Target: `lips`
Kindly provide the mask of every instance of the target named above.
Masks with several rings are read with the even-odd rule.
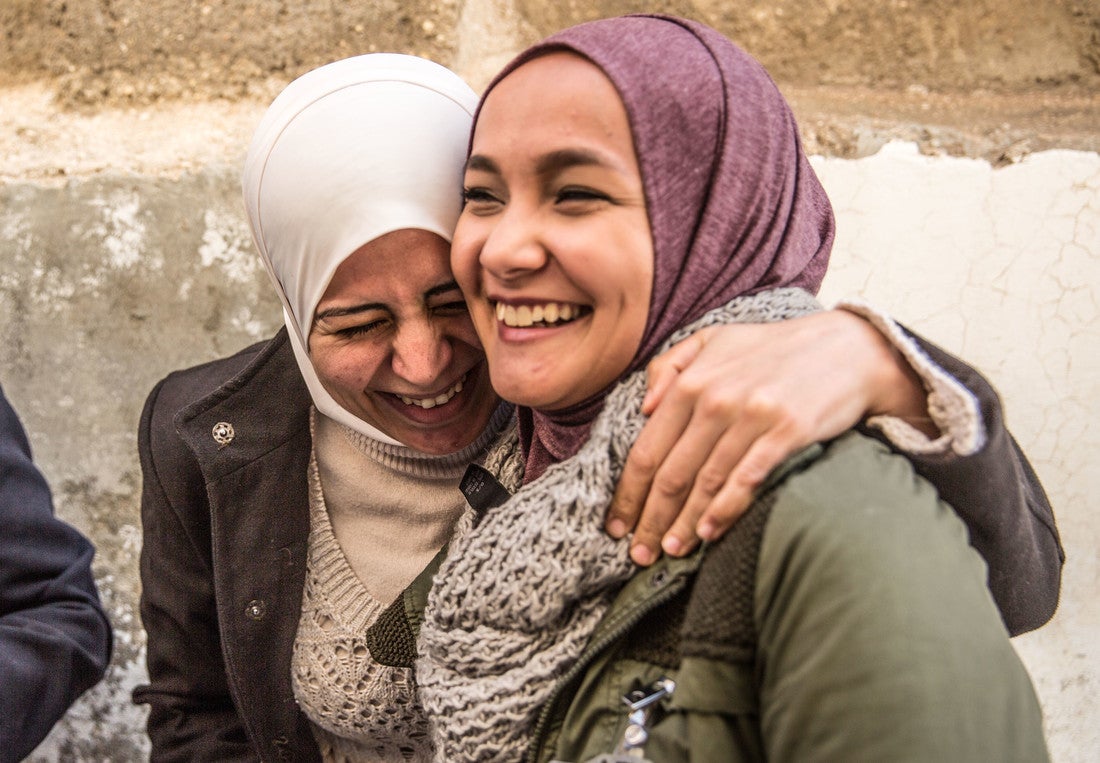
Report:
[[[514,328],[545,327],[560,325],[574,321],[591,311],[591,307],[567,303],[551,302],[536,304],[509,305],[502,302],[496,302],[495,312],[497,320],[506,326]]]
[[[396,396],[407,406],[415,406],[427,410],[447,403],[457,394],[462,391],[464,383],[466,379],[465,373],[456,383],[442,393],[434,397],[422,398],[417,398],[401,395]]]

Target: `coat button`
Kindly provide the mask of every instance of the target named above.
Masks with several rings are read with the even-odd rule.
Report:
[[[249,602],[246,606],[245,611],[245,615],[252,620],[259,621],[263,619],[266,613],[266,603],[262,600],[257,599]]]
[[[212,437],[220,448],[229,445],[236,435],[233,426],[227,422],[219,422],[212,428]]]
[[[289,742],[288,738],[283,735],[272,740],[272,744],[276,749],[276,755],[279,760],[291,760],[292,756],[288,748]]]

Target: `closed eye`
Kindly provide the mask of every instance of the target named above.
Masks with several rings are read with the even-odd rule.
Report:
[[[366,323],[358,324],[339,329],[333,333],[338,336],[347,339],[368,335],[380,330],[386,326],[388,321],[379,320]]]
[[[474,186],[463,188],[463,199],[464,207],[473,211],[485,210],[495,207],[503,202],[491,191],[488,188]]]
[[[450,301],[436,305],[432,307],[433,311],[447,316],[464,314],[468,312],[468,306],[464,300]]]
[[[567,186],[557,191],[554,198],[554,206],[562,214],[568,216],[581,216],[602,210],[612,201],[612,197],[607,194],[587,187]]]
[[[557,203],[576,201],[590,201],[595,200],[604,201],[611,200],[607,194],[589,188],[581,187],[567,187],[558,191],[556,198]]]

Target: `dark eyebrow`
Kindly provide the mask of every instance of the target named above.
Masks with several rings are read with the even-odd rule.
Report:
[[[326,319],[340,317],[378,310],[386,310],[387,306],[382,303],[366,303],[348,307],[331,308],[315,313],[314,318],[315,324]]]
[[[466,163],[466,170],[471,170],[487,172],[497,174],[501,174],[498,165],[492,160],[482,155],[470,155]]]
[[[385,303],[366,303],[345,307],[336,307],[317,312],[314,317],[314,323],[328,319],[363,313],[377,310],[384,311],[389,309]],[[452,280],[430,288],[426,291],[424,296],[428,299],[453,291],[461,291],[456,281]]]
[[[578,166],[608,166],[607,162],[596,152],[583,149],[562,149],[540,156],[536,166],[536,171],[540,178],[547,178],[567,168]],[[481,171],[500,175],[501,171],[496,162],[488,157],[476,154],[470,156],[466,164],[466,170]]]
[[[607,162],[596,152],[582,149],[562,149],[540,156],[536,166],[536,172],[542,178],[550,177],[568,168],[580,166],[608,166]]]
[[[425,294],[425,298],[430,298],[453,291],[461,291],[456,281],[452,280],[431,288]]]

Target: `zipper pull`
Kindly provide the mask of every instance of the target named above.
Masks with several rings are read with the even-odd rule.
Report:
[[[644,748],[649,736],[649,727],[660,702],[674,692],[676,685],[672,679],[662,677],[645,689],[635,690],[623,696],[622,700],[628,709],[627,725],[621,741],[616,749],[616,754],[625,754],[637,760],[644,756]]]

